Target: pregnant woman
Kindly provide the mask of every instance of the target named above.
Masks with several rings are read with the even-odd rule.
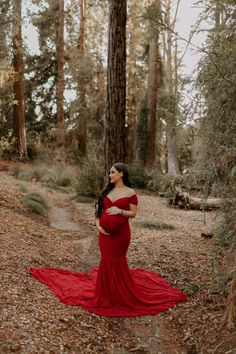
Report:
[[[79,305],[97,314],[108,316],[130,316],[153,315],[157,314],[175,305],[180,302],[187,300],[187,296],[181,293],[178,289],[174,288],[161,277],[155,273],[142,269],[129,269],[126,256],[130,241],[130,234],[129,219],[136,216],[138,200],[134,190],[130,188],[130,184],[128,172],[126,166],[122,163],[116,163],[111,167],[109,175],[109,182],[99,197],[96,207],[96,225],[99,231],[99,243],[101,254],[101,260],[98,268],[93,268],[90,273],[72,272],[74,271],[45,268],[30,268],[30,272],[35,278],[44,283],[66,304],[73,305]]]

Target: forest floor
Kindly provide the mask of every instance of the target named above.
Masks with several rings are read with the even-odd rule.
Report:
[[[236,353],[236,334],[226,329],[224,318],[225,307],[223,295],[219,291],[213,276],[214,270],[213,265],[215,238],[203,238],[200,233],[215,229],[219,217],[218,212],[209,212],[205,214],[206,226],[203,222],[204,216],[202,211],[176,209],[167,205],[164,199],[138,191],[140,203],[137,217],[131,221],[132,239],[128,256],[130,268],[142,267],[157,272],[173,285],[189,295],[189,300],[156,316],[132,317],[106,317],[95,315],[77,306],[67,306],[62,303],[50,292],[48,288],[31,277],[28,272],[29,267],[49,267],[79,271],[87,271],[99,263],[99,253],[97,241],[97,233],[94,223],[94,204],[77,203],[73,194],[54,190],[37,182],[18,181],[9,171],[0,171],[0,231],[1,247],[0,282],[2,290],[0,294],[0,353],[46,353],[50,354],[81,353],[125,354],[129,353],[146,354],[193,354],[198,353],[227,354]],[[51,205],[47,217],[39,216],[28,211],[20,201],[26,190],[30,192],[38,192],[45,196]],[[164,223],[172,225],[174,229],[147,229],[141,224],[145,221]]]

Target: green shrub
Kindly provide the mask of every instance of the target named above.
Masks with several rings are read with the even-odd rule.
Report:
[[[83,163],[81,168],[79,177],[75,185],[75,188],[77,196],[96,197],[98,196],[102,188],[104,181],[104,175],[103,164],[98,161],[100,160],[97,160],[96,156],[92,156],[90,155],[84,163]]]
[[[150,229],[161,230],[167,229],[172,230],[176,228],[173,225],[160,222],[150,221],[143,221],[145,222],[140,222],[138,223],[141,227]]]
[[[72,186],[76,183],[79,173],[78,167],[77,166],[73,166],[62,164],[57,164],[52,166],[46,178],[46,182],[51,182],[61,187],[65,187]]]
[[[77,195],[76,197],[76,201],[79,203],[93,203],[95,202],[94,198],[81,195]]]
[[[15,177],[20,180],[31,181],[34,179],[34,174],[32,168],[26,165],[18,165],[13,168],[12,172]]]
[[[23,185],[20,185],[20,192],[25,193],[29,192],[28,191],[27,187]]]
[[[76,182],[78,177],[79,171],[77,166],[73,166],[62,164],[57,164],[50,166],[46,164],[42,163],[38,165],[23,166],[21,165],[16,166],[13,171],[14,176],[18,179],[22,180],[31,181],[37,181],[45,183],[51,186],[55,186],[64,187],[73,186]]]
[[[14,176],[16,177],[14,178],[20,179],[21,169],[19,166],[17,166],[12,170],[14,171],[12,171]]]
[[[7,136],[2,136],[0,139],[0,158],[7,159],[11,159],[15,154],[15,138],[13,135],[13,131],[11,130],[9,130],[6,135]]]
[[[33,174],[34,179],[37,179],[35,180],[44,182],[43,181],[48,179],[48,175],[50,175],[50,169],[47,165],[41,164],[40,165],[32,166]]]
[[[131,183],[133,188],[137,188],[146,189],[147,187],[147,185],[150,179],[148,174],[144,171],[144,167],[143,169],[142,166],[135,165],[131,166],[133,165],[129,166],[128,165],[129,174]]]
[[[171,195],[175,192],[175,187],[177,180],[178,177],[173,178],[175,177],[170,176],[167,174],[163,174],[158,170],[154,170],[149,173],[149,181],[147,185],[148,190],[155,192],[166,192]]]
[[[23,197],[22,200],[23,204],[31,211],[35,213],[43,216],[48,208],[48,204],[46,200],[41,194],[37,193],[29,193]]]
[[[33,200],[29,199],[25,199],[24,202],[25,206],[31,211],[39,215],[45,215],[45,209],[37,202]]]
[[[43,206],[43,208],[48,209],[48,204],[46,200],[40,193],[34,192],[29,194],[31,200],[33,200],[37,202]]]

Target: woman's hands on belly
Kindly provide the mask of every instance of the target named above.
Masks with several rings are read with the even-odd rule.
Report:
[[[124,225],[126,225],[128,221],[128,219],[118,214],[108,214],[107,211],[104,211],[101,216],[100,221],[100,225],[107,233],[111,234],[118,233]],[[117,207],[113,207],[111,208],[115,208]]]

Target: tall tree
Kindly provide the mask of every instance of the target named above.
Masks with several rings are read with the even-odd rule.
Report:
[[[4,136],[10,128],[12,131],[12,120],[8,119],[7,114],[11,112],[12,102],[12,87],[10,78],[12,73],[12,65],[9,54],[10,51],[8,45],[11,34],[10,30],[11,26],[11,7],[10,0],[6,0],[0,3],[0,36],[1,40],[0,51],[0,137]]]
[[[172,0],[167,0],[164,2],[165,16],[165,22],[167,30],[166,37],[166,42],[164,46],[166,61],[165,69],[166,77],[166,82],[165,93],[166,97],[165,102],[168,103],[168,106],[163,108],[167,108],[169,112],[166,116],[167,132],[168,170],[168,174],[173,175],[177,175],[179,172],[179,167],[177,147],[176,138],[177,140],[177,127],[178,105],[178,79],[177,64],[178,66],[177,57],[177,44],[176,40],[173,36],[179,5],[180,0],[177,1],[176,9],[174,18],[175,19],[171,20],[172,5]],[[173,52],[173,46],[175,50]]]
[[[149,36],[148,41],[148,72],[146,93],[140,113],[138,128],[138,140],[137,144],[139,159],[146,170],[150,170],[154,168],[157,154],[157,146],[156,142],[157,138],[157,109],[158,87],[158,82],[160,82],[160,64],[159,41],[159,23],[158,19],[160,18],[160,1],[153,1],[146,10],[145,18],[147,19]]]
[[[148,143],[148,152],[145,167],[149,170],[153,169],[154,167],[156,155],[156,136],[157,120],[156,116],[157,100],[157,92],[158,76],[159,54],[158,43],[159,35],[159,31],[157,27],[153,32],[152,37],[150,42],[149,53],[149,65],[148,78],[147,101],[147,121]]]
[[[120,1],[112,0],[110,1],[109,16],[109,32],[108,55],[107,93],[107,107],[105,125],[105,167],[106,172],[115,161],[124,161],[126,156],[125,147],[125,117],[126,95],[126,30],[127,8],[126,0]]]
[[[13,121],[14,133],[16,140],[16,149],[17,153],[21,159],[27,159],[28,155],[27,154],[26,129],[25,126],[25,109],[24,86],[24,73],[23,54],[22,31],[22,19],[21,14],[22,0],[13,0],[13,36],[12,34],[13,41],[13,66],[15,74],[14,85],[14,96],[13,117]]]
[[[64,0],[58,0],[58,12],[57,19],[58,21],[57,25],[56,46],[56,63],[57,67],[56,76],[56,93],[57,113],[57,117],[58,139],[60,145],[64,145],[64,135],[65,131],[64,124],[64,85],[65,87],[64,80]]]
[[[86,148],[87,142],[87,128],[88,124],[87,120],[88,116],[87,114],[86,93],[86,81],[83,76],[79,79],[78,86],[79,84],[78,90],[79,102],[80,102],[79,106],[78,127],[77,137],[78,147],[79,156],[83,157],[86,153],[87,147]],[[85,56],[85,0],[80,0],[80,19],[79,36],[78,47],[80,59],[84,62]]]
[[[127,162],[132,163],[135,159],[137,154],[135,150],[136,144],[136,135],[138,119],[138,113],[140,104],[140,100],[143,96],[145,88],[146,74],[145,66],[141,65],[143,54],[143,46],[141,42],[146,28],[143,26],[144,20],[140,16],[140,8],[142,8],[142,0],[131,1],[128,9],[127,34],[127,92],[126,115],[126,148],[127,154],[126,158]]]
[[[2,88],[6,80],[7,80],[9,62],[8,64],[8,55],[5,54],[8,52],[7,40],[7,36],[9,32],[10,22],[9,16],[10,10],[10,4],[9,0],[7,0],[0,4],[0,36],[1,40],[0,53],[0,88]]]

